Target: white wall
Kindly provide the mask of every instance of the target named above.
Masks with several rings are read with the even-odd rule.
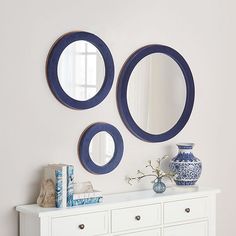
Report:
[[[204,167],[202,177],[199,183],[203,185],[220,187],[223,193],[218,196],[218,210],[217,225],[218,235],[236,235],[236,230],[233,215],[236,210],[233,181],[236,162],[234,154],[235,143],[236,119],[235,103],[236,95],[235,91],[236,83],[235,77],[236,27],[235,0],[202,0],[196,1],[182,0],[176,1],[164,0],[121,0],[117,1],[105,0],[94,1],[90,0],[42,0],[38,1],[30,0],[15,1],[11,0],[1,0],[0,15],[0,77],[1,81],[0,92],[0,152],[1,164],[0,232],[0,236],[16,236],[18,231],[17,227],[17,215],[14,209],[15,205],[35,202],[38,193],[42,166],[49,163],[60,162],[75,164],[77,178],[82,181],[91,180],[97,188],[107,193],[129,191],[151,187],[148,181],[132,188],[124,182],[125,176],[134,174],[149,159],[153,159],[167,153],[173,155],[177,152],[174,143],[182,141],[191,141],[196,143],[195,154],[202,159]],[[125,127],[121,120],[117,109],[115,92],[118,73],[127,57],[137,48],[150,43],[166,44],[178,50],[188,62],[193,72],[196,86],[196,99],[192,117],[182,132],[174,138],[164,143],[146,143],[134,137]],[[92,109],[84,111],[77,111],[69,109],[59,103],[50,92],[45,76],[45,63],[48,51],[55,40],[63,34],[75,30],[82,30],[95,33],[107,43],[114,57],[116,73],[112,90],[102,104]],[[87,126],[98,121],[109,122],[117,127],[123,136],[125,144],[123,160],[115,171],[107,175],[95,176],[86,172],[78,161],[77,146],[80,135]]]

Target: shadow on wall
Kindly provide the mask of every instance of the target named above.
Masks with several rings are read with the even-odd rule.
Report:
[[[164,153],[166,155],[168,155],[168,158],[163,161],[162,166],[163,170],[168,172],[169,170],[169,164],[171,159],[177,154],[177,150],[174,144],[167,144],[167,145],[163,147]]]

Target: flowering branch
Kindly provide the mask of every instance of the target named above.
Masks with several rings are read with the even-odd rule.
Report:
[[[155,168],[150,159],[145,167],[147,168],[151,168],[151,174],[146,174],[138,169],[137,174],[139,176],[133,177],[128,177],[127,180],[128,184],[132,185],[132,181],[137,180],[135,181],[139,181],[143,178],[148,177],[155,177],[154,181],[154,183],[156,179],[163,178],[167,178],[172,181],[174,176],[174,174],[170,172],[164,172],[161,168],[161,162],[169,157],[166,155],[161,158],[158,158],[156,162],[157,162],[157,166]]]

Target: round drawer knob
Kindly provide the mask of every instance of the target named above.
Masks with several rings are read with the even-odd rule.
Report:
[[[138,221],[142,218],[140,217],[142,216],[138,215],[134,217],[136,218],[135,219]]]
[[[190,208],[186,208],[185,211],[187,213],[191,212],[190,211]]]
[[[84,224],[80,224],[79,227],[82,231],[85,227],[85,225]]]

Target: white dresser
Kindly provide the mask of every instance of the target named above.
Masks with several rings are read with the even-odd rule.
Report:
[[[175,187],[167,189],[164,194],[156,194],[151,190],[109,195],[104,196],[103,203],[72,208],[63,209],[49,208],[42,208],[36,205],[29,205],[19,206],[15,209],[20,212],[20,236],[94,236],[92,235],[132,236],[215,236],[216,199],[216,195],[219,191],[218,189],[195,187],[185,188],[187,187]]]

